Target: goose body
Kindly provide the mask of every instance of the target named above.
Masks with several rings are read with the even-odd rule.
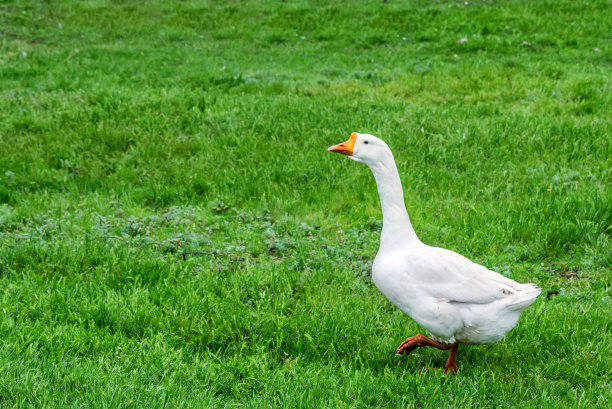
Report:
[[[397,353],[409,353],[417,347],[428,346],[452,350],[444,370],[451,373],[457,368],[455,360],[458,344],[488,344],[500,340],[516,325],[523,310],[536,300],[541,291],[533,284],[521,284],[486,268],[452,251],[424,244],[418,238],[412,226],[406,210],[401,183],[393,155],[386,143],[373,135],[353,133],[348,141],[330,148],[370,167],[376,180],[383,216],[383,224],[379,250],[372,266],[372,278],[377,288],[395,305],[431,334],[431,338],[418,334],[405,340],[398,349]]]
[[[409,245],[399,252],[392,249],[381,248],[373,264],[372,278],[378,289],[395,305],[412,318],[421,326],[429,331],[433,339],[443,343],[480,344],[488,344],[501,340],[517,323],[521,312],[532,303],[540,292],[534,285],[518,283],[471,261],[452,251],[426,245],[420,242],[416,242]]]

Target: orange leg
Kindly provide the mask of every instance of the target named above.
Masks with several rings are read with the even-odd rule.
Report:
[[[444,368],[443,372],[451,374],[458,369],[456,362],[456,357],[458,349],[458,344],[443,344],[427,337],[421,334],[417,334],[406,339],[398,348],[396,352],[398,355],[404,353],[409,354],[418,347],[430,346],[442,350],[450,350],[449,356]]]
[[[442,371],[451,375],[458,369],[458,367],[456,363],[456,357],[458,349],[458,344],[453,344],[449,354],[449,356],[444,368]]]

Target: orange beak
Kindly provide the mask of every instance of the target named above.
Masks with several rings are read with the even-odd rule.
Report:
[[[348,140],[344,142],[337,145],[331,146],[328,149],[328,151],[336,152],[348,156],[353,156],[353,151],[357,136],[357,133],[353,132]]]

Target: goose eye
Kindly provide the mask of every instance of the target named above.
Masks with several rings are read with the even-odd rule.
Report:
[[[365,144],[366,144],[370,143],[367,141],[362,142]]]

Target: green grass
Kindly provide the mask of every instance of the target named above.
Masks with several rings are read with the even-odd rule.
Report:
[[[605,408],[612,399],[612,288],[612,12],[609,1],[393,1],[288,1],[248,2],[4,1],[0,12],[0,407],[300,407],[304,408],[415,407],[539,407]],[[518,281],[538,283],[544,292],[505,339],[493,345],[460,347],[456,377],[440,373],[447,353],[424,349],[403,357],[393,355],[398,343],[422,329],[383,298],[370,281],[370,264],[377,250],[381,216],[374,181],[368,169],[325,150],[357,130],[385,138],[395,153],[414,227],[424,242],[459,252]]]

